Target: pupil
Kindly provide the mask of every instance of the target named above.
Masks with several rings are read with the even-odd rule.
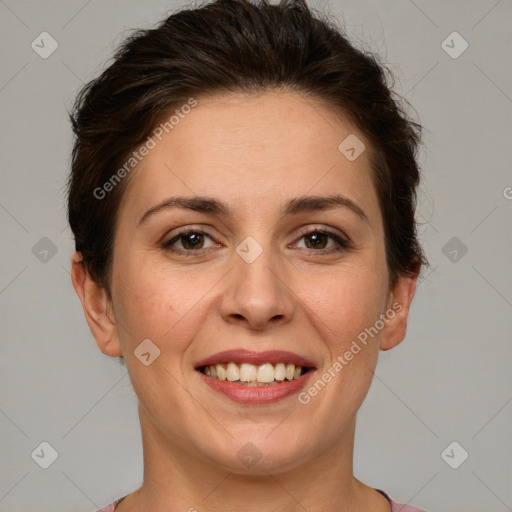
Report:
[[[185,242],[181,241],[185,248],[196,248],[201,242],[201,235],[195,234],[189,234],[184,237]]]
[[[321,242],[325,242],[325,235],[320,233],[316,234],[309,235],[308,239],[311,241],[313,241],[311,245],[313,245],[313,247],[317,247],[324,244]]]

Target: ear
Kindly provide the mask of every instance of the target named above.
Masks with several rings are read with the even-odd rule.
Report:
[[[71,277],[74,288],[81,302],[87,322],[92,333],[100,350],[105,354],[112,357],[117,357],[122,356],[122,349],[119,339],[117,327],[112,309],[111,302],[105,289],[93,280],[82,260],[80,253],[75,253],[71,260]]]
[[[398,281],[389,294],[386,313],[385,326],[382,331],[380,343],[380,349],[386,351],[395,347],[404,339],[406,334],[409,311],[416,289],[417,276],[413,277],[406,277],[400,276]]]

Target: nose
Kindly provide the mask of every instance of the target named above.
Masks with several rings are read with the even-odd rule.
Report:
[[[226,289],[222,295],[221,310],[222,319],[231,324],[239,324],[251,330],[262,331],[276,325],[284,325],[292,319],[295,309],[292,290],[287,282],[283,269],[277,269],[270,250],[265,250],[253,263],[248,263],[237,254],[233,255],[233,269],[229,274],[224,284]]]

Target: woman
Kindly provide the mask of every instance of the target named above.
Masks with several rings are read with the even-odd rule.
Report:
[[[76,241],[71,278],[98,346],[105,355],[123,358],[138,399],[144,454],[144,480],[139,490],[101,509],[105,511],[340,511],[418,511],[355,479],[352,466],[356,414],[369,388],[380,350],[390,350],[403,340],[416,281],[425,259],[417,239],[414,212],[419,173],[415,158],[420,127],[408,119],[386,84],[384,72],[375,59],[354,48],[336,27],[312,14],[303,0],[285,0],[278,6],[241,0],[218,0],[199,8],[177,12],[152,30],[138,32],[122,45],[112,65],[80,93],[72,116],[75,138],[69,189],[69,219]]]

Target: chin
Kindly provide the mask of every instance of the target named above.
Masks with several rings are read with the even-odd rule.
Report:
[[[276,435],[276,432],[266,437],[266,432],[272,432],[272,429],[260,429],[251,435],[247,434],[242,437],[237,437],[221,450],[212,455],[213,462],[227,471],[242,475],[259,475],[266,476],[270,473],[277,474],[289,471],[298,467],[308,460],[313,445],[306,440],[293,439],[289,432],[283,431],[282,435]]]

